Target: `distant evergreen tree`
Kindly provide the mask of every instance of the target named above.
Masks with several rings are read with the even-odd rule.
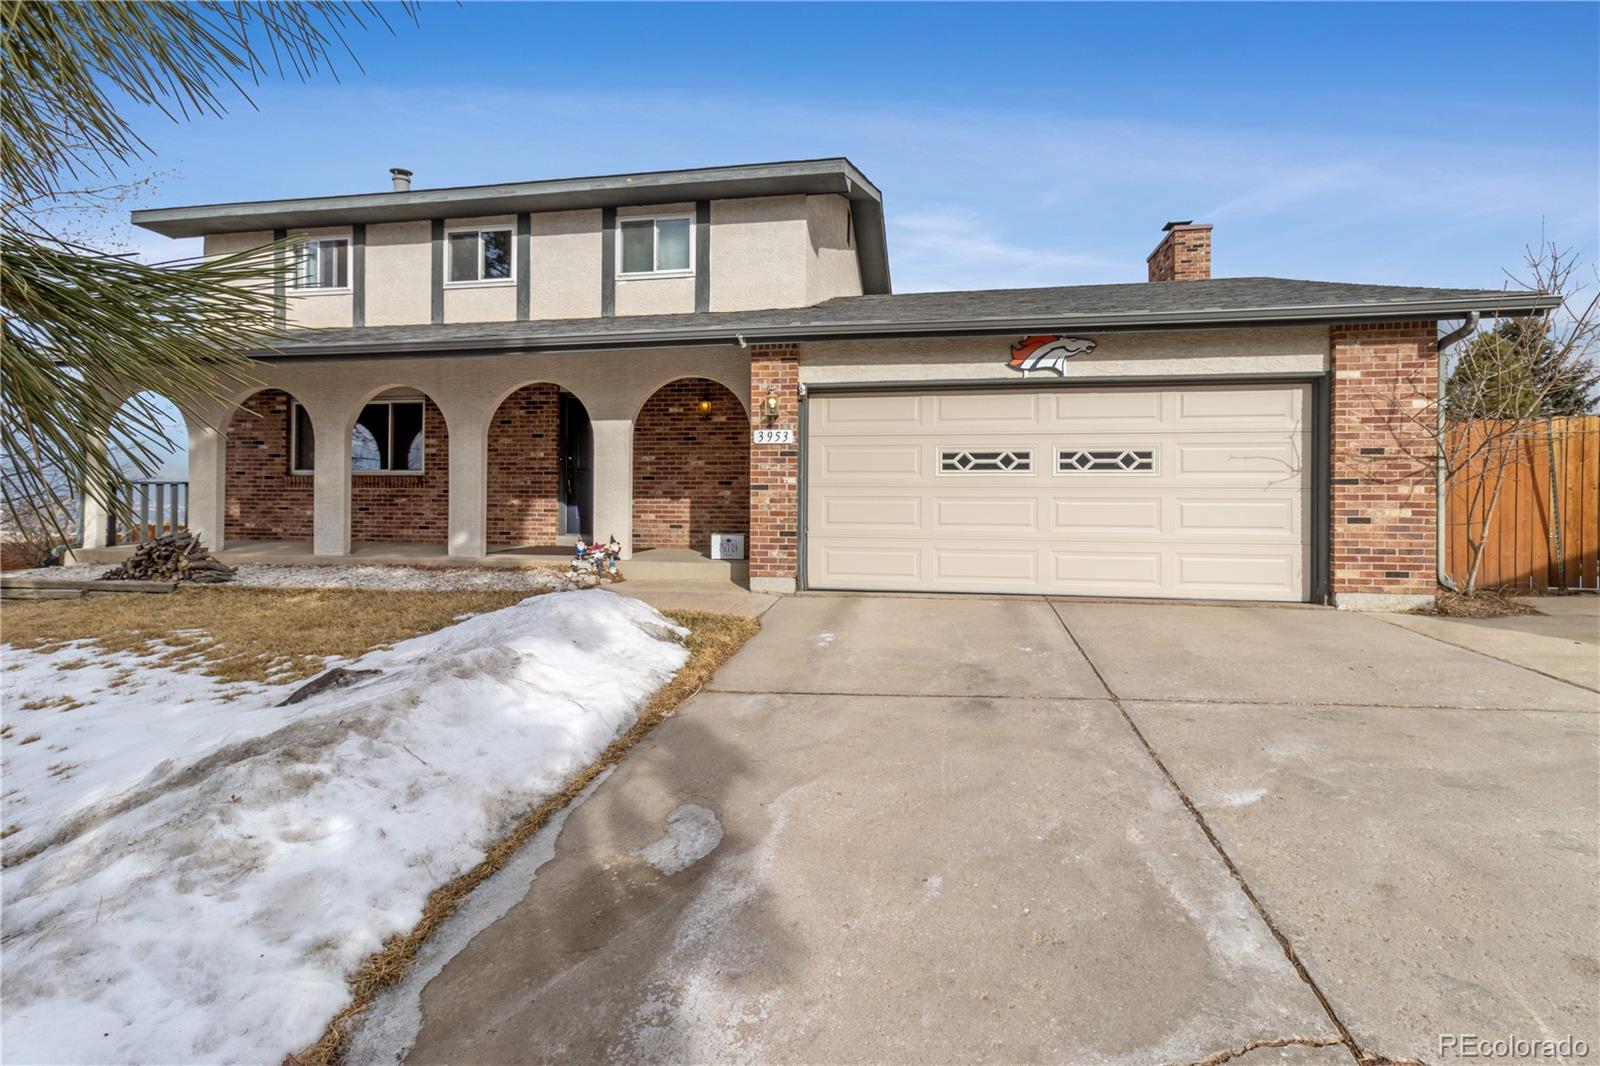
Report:
[[[1478,334],[1470,342],[1448,378],[1445,401],[1450,417],[1458,420],[1487,418],[1503,419],[1533,416],[1559,416],[1583,414],[1600,405],[1600,369],[1590,358],[1564,358],[1551,336],[1551,324],[1543,317],[1502,318],[1493,329]]]

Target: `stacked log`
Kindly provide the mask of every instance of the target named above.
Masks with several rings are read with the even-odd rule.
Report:
[[[162,535],[140,544],[129,558],[103,575],[103,580],[144,580],[207,583],[219,583],[234,580],[235,571],[212,555],[198,536],[187,531],[179,531]]]

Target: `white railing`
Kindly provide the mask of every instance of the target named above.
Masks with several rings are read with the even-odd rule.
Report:
[[[136,480],[125,483],[123,490],[129,510],[137,521],[129,528],[119,528],[119,523],[114,513],[108,517],[107,544],[136,543],[166,533],[186,528],[189,508],[188,481],[156,480]]]

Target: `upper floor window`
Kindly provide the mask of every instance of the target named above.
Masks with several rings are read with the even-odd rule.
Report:
[[[688,274],[693,272],[693,219],[690,215],[619,220],[618,239],[620,250],[621,275],[667,274]]]
[[[298,246],[298,269],[295,276],[295,288],[305,290],[341,290],[349,288],[349,240],[345,238],[310,239]]]
[[[450,230],[447,234],[448,249],[448,283],[453,284],[471,284],[508,281],[514,279],[513,248],[513,230],[507,227]]]

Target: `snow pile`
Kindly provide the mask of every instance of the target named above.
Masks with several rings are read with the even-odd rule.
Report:
[[[96,806],[105,816],[4,873],[4,1051],[9,1062],[275,1062],[315,1039],[346,998],[344,976],[392,935],[415,926],[428,891],[471,866],[518,817],[596,757],[686,660],[678,629],[644,603],[596,590],[544,595],[363,657],[352,667],[383,671],[378,677],[280,711],[287,724],[241,741],[205,722],[217,711],[192,692],[195,703],[143,708],[154,730],[172,737],[166,757],[138,787],[148,798],[124,810],[114,806],[112,774],[99,772],[77,807],[57,801],[57,822]],[[243,730],[274,727],[263,705],[283,691],[257,689],[225,705]],[[106,755],[126,734],[76,736],[68,760]],[[197,735],[213,749],[198,773],[184,744]],[[7,743],[7,768],[30,748]],[[138,758],[148,765],[158,741],[146,739]],[[25,697],[7,673],[7,703]]]
[[[6,649],[3,666],[4,720],[12,731],[4,745],[4,826],[9,832],[0,847],[8,865],[115,804],[131,801],[146,791],[166,787],[178,775],[217,750],[275,730],[307,714],[307,707],[275,707],[296,687],[224,682],[197,672],[183,673],[151,665],[132,653],[108,654],[86,642],[49,653]]]

